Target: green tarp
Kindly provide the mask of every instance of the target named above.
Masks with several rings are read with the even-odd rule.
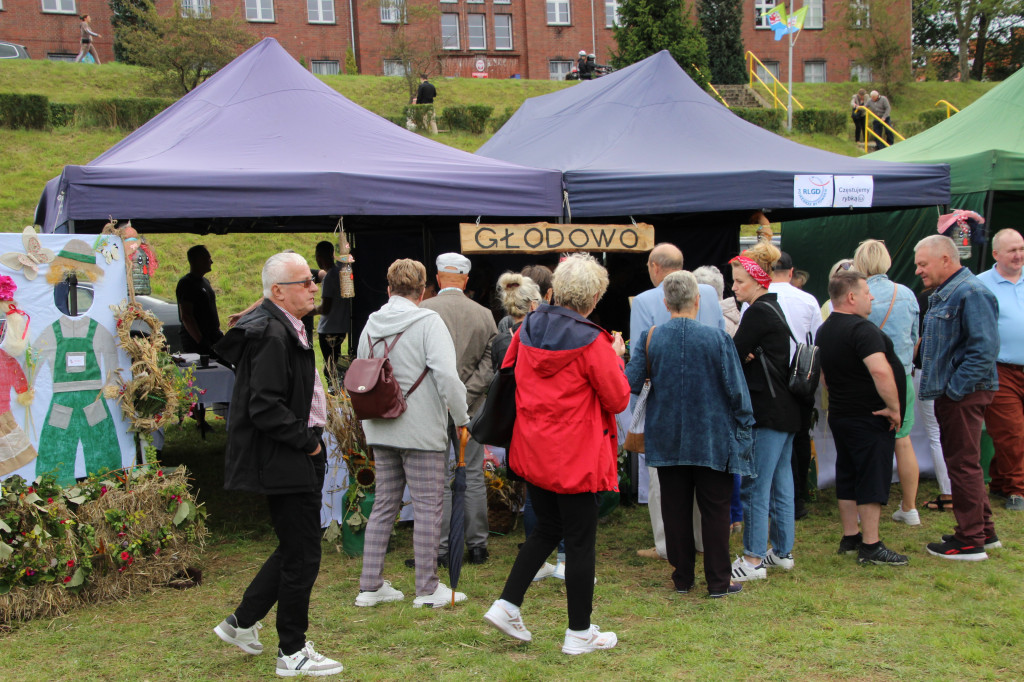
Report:
[[[1024,73],[1022,69],[958,114],[910,139],[869,155],[873,159],[897,162],[949,163],[952,195],[950,208],[964,208],[978,212],[986,218],[989,235],[1004,227],[1020,227],[1020,211],[1024,206]],[[919,290],[920,281],[914,275],[913,248],[918,240],[935,232],[940,207],[785,222],[782,231],[782,248],[792,256],[796,267],[812,273],[807,289],[822,301],[826,296],[828,270],[838,260],[852,255],[860,241],[869,238],[884,239],[893,257],[893,266],[889,273],[891,278]],[[968,264],[975,272],[992,261],[987,247],[976,248]],[[993,204],[987,206],[990,191]]]

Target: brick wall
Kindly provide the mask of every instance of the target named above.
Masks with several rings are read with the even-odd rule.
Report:
[[[4,9],[0,13],[0,39],[24,45],[33,59],[46,59],[49,54],[62,54],[77,55],[80,48],[80,20],[77,14],[90,13],[92,31],[102,34],[103,38],[93,38],[101,62],[113,61],[112,35],[109,6],[105,0],[75,0],[73,13],[43,13],[41,0],[4,0]]]

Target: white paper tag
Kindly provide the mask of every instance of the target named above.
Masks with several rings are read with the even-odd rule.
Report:
[[[794,175],[794,208],[827,208],[832,207],[834,191],[833,175]]]
[[[873,176],[868,175],[864,176],[834,176],[835,194],[834,207],[855,207],[864,208],[872,206],[873,194]]]
[[[85,353],[79,352],[75,352],[66,354],[66,370],[69,372],[83,371],[85,369],[86,363]]]

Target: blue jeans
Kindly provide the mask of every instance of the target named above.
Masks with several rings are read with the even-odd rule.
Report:
[[[730,510],[730,523],[743,522],[743,515],[741,497],[741,491],[742,477],[738,474],[734,474],[734,480],[733,491],[731,499]]]
[[[777,555],[784,556],[792,551],[795,533],[794,510],[794,485],[791,467],[791,459],[794,434],[756,426],[752,431],[754,465],[757,471],[757,478],[743,477],[741,493],[744,516],[743,541],[745,555],[762,558],[766,556],[769,539]]]

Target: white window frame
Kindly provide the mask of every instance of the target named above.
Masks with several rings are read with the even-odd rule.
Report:
[[[406,6],[404,0],[380,0],[380,19],[381,23],[392,24],[405,23],[406,19]]]
[[[181,12],[181,17],[204,18],[211,18],[210,0],[180,0]]]
[[[570,0],[546,0],[547,25],[570,25],[571,21]]]
[[[493,0],[493,3],[497,5],[498,4],[511,4],[511,0]]]
[[[780,62],[776,61],[763,61],[764,67],[763,69],[761,65],[757,65],[757,74],[766,84],[770,84],[772,81],[771,77],[765,75],[769,73],[777,80],[779,77]]]
[[[565,80],[565,77],[571,72],[575,62],[570,60],[550,59],[549,62],[549,79],[558,81]]]
[[[245,10],[246,20],[251,23],[267,23],[274,22],[274,9],[273,0],[245,0]]]
[[[470,13],[467,16],[467,38],[468,50],[487,50],[487,41],[486,14]]]
[[[67,14],[77,14],[75,4],[75,0],[42,0],[42,13]],[[3,4],[0,4],[1,9]]]
[[[619,0],[605,0],[605,27],[610,28],[619,25],[619,8],[620,4]]]
[[[764,30],[770,29],[767,18],[767,13],[777,4],[777,0],[754,0],[755,21],[754,25],[755,29]]]
[[[869,66],[852,62],[850,72],[850,78],[852,82],[856,78],[858,83],[868,83],[872,82],[873,76],[872,70]]]
[[[803,6],[808,8],[805,17],[803,29],[819,30],[824,28],[824,0],[804,0]]]
[[[458,13],[441,13],[441,34],[442,48],[445,50],[460,50],[460,22]],[[451,35],[452,23],[454,21],[454,35]],[[450,34],[446,36],[446,28]],[[446,27],[446,21],[448,22],[448,26]]]
[[[307,5],[308,23],[315,24],[336,24],[336,18],[334,0],[307,0]]]
[[[857,29],[871,29],[870,0],[849,0],[849,11],[864,12],[863,18],[857,18],[850,22],[850,28]]]
[[[338,60],[311,60],[311,73],[318,75],[340,75],[340,64]]]
[[[407,74],[408,68],[403,60],[397,59],[383,59],[383,75],[387,77],[403,77]]]
[[[485,0],[466,0],[467,5],[468,4],[483,4]]]
[[[809,60],[803,62],[803,82],[808,83],[827,83],[827,65],[825,60],[819,59]],[[821,80],[808,80],[808,70],[809,66],[813,71],[820,67],[821,76]]]
[[[494,50],[513,50],[513,22],[511,14],[501,14],[497,13],[493,15],[494,17]]]

